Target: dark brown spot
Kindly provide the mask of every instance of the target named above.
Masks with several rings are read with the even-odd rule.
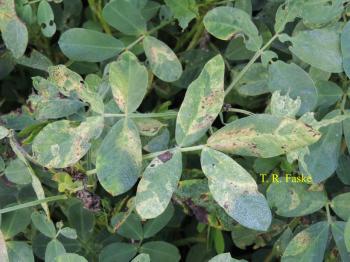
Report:
[[[173,156],[173,155],[170,151],[166,151],[168,152],[165,152],[159,155],[158,158],[159,159],[164,163],[170,160]]]

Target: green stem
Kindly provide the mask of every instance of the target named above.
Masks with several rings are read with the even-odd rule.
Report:
[[[166,152],[170,152],[176,150],[180,150],[182,152],[188,152],[201,150],[206,146],[204,145],[199,145],[195,146],[181,148],[177,147],[166,150],[156,152],[144,155],[143,158],[143,160],[153,159],[161,154]]]
[[[42,0],[31,0],[33,1],[28,1],[27,4],[29,5],[37,3],[41,1]]]
[[[277,32],[263,47],[256,52],[252,58],[247,64],[239,73],[230,84],[225,91],[225,95],[227,95],[234,87],[240,80],[254,63],[257,59],[261,56],[265,49],[267,49],[271,44],[279,35]]]
[[[9,207],[2,209],[0,209],[0,214],[2,214],[14,211],[25,208],[31,207],[44,203],[55,201],[68,199],[69,198],[65,195],[59,195],[55,196],[49,197],[42,199],[33,201],[17,205]]]
[[[328,201],[325,206],[326,211],[327,215],[327,220],[329,225],[331,225],[333,222],[331,216],[329,207],[330,203]]]
[[[102,116],[107,117],[121,117],[138,118],[160,118],[175,117],[177,116],[177,112],[173,111],[173,112],[154,113],[142,113],[124,114],[105,114]]]
[[[253,115],[255,114],[251,112],[246,110],[235,108],[230,108],[229,107],[228,112],[234,112],[243,114],[248,115]]]

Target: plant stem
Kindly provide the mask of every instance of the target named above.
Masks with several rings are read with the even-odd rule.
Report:
[[[329,207],[330,203],[328,201],[325,206],[326,211],[327,215],[327,220],[329,225],[331,225],[333,222],[331,216]]]
[[[9,207],[2,209],[0,209],[0,214],[2,214],[25,208],[31,207],[44,203],[55,201],[68,199],[69,198],[65,195],[58,195],[56,196],[49,197],[42,199],[33,201],[17,205]]]
[[[258,50],[247,64],[239,73],[230,84],[225,91],[225,95],[227,95],[240,80],[249,69],[254,63],[262,54],[266,48],[268,48],[271,44],[279,35],[277,32],[262,48]]]
[[[235,108],[230,108],[226,111],[230,112],[234,112],[243,114],[248,115],[253,115],[255,114],[251,112],[246,110]]]
[[[204,145],[198,145],[196,146],[186,147],[182,148],[176,147],[166,150],[156,152],[144,155],[143,158],[143,160],[152,159],[158,156],[163,153],[168,152],[169,152],[173,151],[177,149],[181,151],[182,152],[187,152],[200,150],[204,148],[206,146]]]
[[[142,113],[124,114],[105,114],[102,116],[107,117],[121,117],[138,118],[160,118],[175,117],[177,116],[177,112],[175,111],[171,112],[153,113]]]

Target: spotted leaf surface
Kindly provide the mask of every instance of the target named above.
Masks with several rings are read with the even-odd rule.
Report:
[[[280,183],[271,183],[266,193],[267,199],[271,208],[276,207],[276,214],[287,217],[294,217],[307,215],[315,212],[320,209],[325,205],[327,201],[327,197],[324,190],[321,188],[312,188],[308,185],[304,183],[292,183],[288,182],[280,181]]]
[[[262,44],[262,39],[256,27],[252,21],[249,15],[244,11],[237,8],[228,7],[227,5],[222,7],[218,7],[211,10],[205,15],[204,20],[204,25],[208,32],[217,38],[224,40],[228,40],[232,37],[237,34],[244,34],[248,38],[245,42],[247,49],[254,51],[258,50]]]
[[[198,78],[189,85],[186,94],[179,111],[176,122],[176,141],[178,145],[184,146],[188,146],[194,143],[202,137],[215,120],[222,108],[224,100],[224,62],[221,56],[219,55],[207,62]]]
[[[207,145],[217,150],[229,153],[245,156],[254,156],[264,158],[272,157],[284,154],[294,150],[317,142],[321,136],[319,132],[301,121],[286,117],[281,117],[265,114],[258,114],[239,119],[230,123],[213,134],[208,140]]]
[[[201,157],[201,165],[204,173],[208,179],[209,188],[216,202],[233,218],[239,223],[246,227],[257,230],[265,231],[269,228],[271,221],[271,212],[265,198],[258,190],[256,182],[247,171],[231,158],[223,153],[214,150],[206,147],[202,152]]]
[[[134,112],[138,108],[142,101],[146,93],[148,82],[148,74],[147,70],[144,66],[140,64],[137,58],[133,53],[129,52],[125,52],[120,56],[116,62],[111,62],[109,69],[109,79],[114,99],[119,107],[123,112],[130,113]]]
[[[81,159],[87,152],[90,148],[91,144],[90,141],[96,138],[101,134],[103,127],[103,118],[97,117],[89,117],[78,126],[72,122],[66,120],[62,120],[51,123],[44,127],[41,131],[35,138],[33,142],[32,148],[35,159],[42,165],[48,168],[64,168],[73,165]]]
[[[325,222],[319,222],[310,226],[306,229],[297,234],[288,245],[282,257],[282,262],[290,262],[294,261],[307,262],[316,262],[323,261],[323,259],[328,239],[329,229],[329,225]]]
[[[56,30],[56,25],[54,19],[54,14],[50,4],[45,0],[41,0],[39,4],[37,12],[37,21],[40,27],[42,32],[45,37],[51,37],[55,34]]]
[[[176,55],[166,44],[159,40],[151,36],[147,36],[143,41],[143,45],[147,59],[149,60],[150,67],[153,73],[160,79],[166,82],[171,82],[175,81],[179,79],[182,73],[182,66]]]
[[[141,172],[142,156],[142,151],[140,137],[136,126],[130,119],[121,119],[111,129],[104,139],[97,153],[96,163],[97,175],[100,183],[106,191],[113,195],[119,195],[129,190],[136,182]]]
[[[157,156],[146,168],[138,185],[136,197],[136,209],[139,215],[144,219],[149,219],[154,218],[162,214],[167,207],[173,194],[177,187],[182,171],[182,156],[181,151],[177,150],[172,152],[168,151]]]

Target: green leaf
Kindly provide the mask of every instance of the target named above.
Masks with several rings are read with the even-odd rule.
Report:
[[[178,112],[176,123],[176,141],[179,146],[188,146],[199,140],[207,131],[218,115],[222,108],[224,100],[224,72],[225,70],[223,58],[219,55],[207,62],[198,78],[194,81],[191,84],[188,88],[184,99]]]
[[[110,262],[119,261],[123,262],[130,261],[137,253],[137,247],[134,245],[126,243],[112,243],[105,247],[104,247],[99,255],[99,261],[102,262]]]
[[[162,214],[168,205],[180,179],[182,171],[182,156],[181,151],[177,150],[172,152],[168,151],[157,156],[146,168],[138,185],[136,197],[136,209],[141,218],[146,219],[152,219]]]
[[[269,204],[271,208],[276,208],[276,214],[286,217],[293,217],[304,216],[315,212],[320,209],[325,205],[327,201],[327,197],[324,190],[317,188],[310,188],[310,185],[302,183],[291,183],[280,181],[280,183],[271,183],[267,191],[266,196]]]
[[[206,147],[202,152],[201,157],[201,165],[204,173],[208,179],[209,188],[216,202],[233,218],[239,223],[249,228],[257,230],[266,231],[269,227],[271,223],[271,212],[264,196],[258,192],[258,188],[256,183],[249,173],[230,157],[222,153]]]
[[[284,262],[295,261],[316,262],[323,261],[323,259],[328,239],[329,229],[327,222],[319,222],[312,225],[307,228],[296,235],[288,245],[282,257],[281,261]]]
[[[309,153],[304,156],[303,159],[299,159],[299,168],[302,173],[307,176],[311,175],[314,183],[318,183],[325,180],[329,177],[335,172],[338,165],[338,159],[340,154],[340,150],[342,133],[342,127],[341,123],[337,123],[327,126],[321,128],[320,131],[322,135],[321,139],[316,143],[309,146]],[[323,120],[327,119],[331,119],[337,116],[340,116],[340,112],[338,109],[337,111],[333,111],[326,116]]]
[[[3,126],[0,126],[0,140],[8,136],[9,134],[9,130]]]
[[[179,23],[182,29],[188,28],[187,27],[189,22],[198,15],[198,8],[196,4],[195,0],[186,0],[182,1],[172,0],[165,0],[166,5],[168,6],[174,15],[179,21]]]
[[[242,33],[248,38],[245,42],[247,49],[253,51],[257,51],[261,46],[263,42],[258,30],[254,24],[251,20],[250,16],[246,12],[239,9],[226,6],[218,7],[211,10],[205,15],[204,20],[204,25],[207,31],[214,36],[222,40],[228,40],[236,34]]]
[[[24,23],[17,18],[18,19],[13,19],[7,23],[5,28],[2,33],[2,37],[6,46],[12,53],[14,57],[14,58],[18,58],[24,55],[24,53],[27,47],[28,41],[28,32],[26,27]]]
[[[45,253],[45,261],[55,261],[55,258],[61,255],[66,253],[66,251],[64,247],[60,241],[56,239],[52,239],[47,245]]]
[[[327,29],[317,29],[313,30],[307,30],[298,32],[295,36],[292,37],[287,40],[292,42],[292,47],[289,47],[290,51],[303,61],[315,67],[328,72],[335,73],[339,73],[343,72],[342,62],[342,58],[340,50],[340,38],[339,34],[335,31],[331,31]]]
[[[342,33],[341,34],[341,50],[343,61],[343,67],[345,72],[348,77],[350,77],[350,22],[347,22],[343,29]]]
[[[48,71],[48,67],[52,66],[52,63],[48,57],[38,51],[34,49],[33,49],[28,56],[23,56],[16,60],[17,63],[23,65],[27,67],[36,69],[47,72]]]
[[[143,41],[143,45],[147,59],[148,59],[152,72],[160,79],[166,82],[171,82],[175,81],[179,79],[182,73],[182,66],[176,55],[166,44],[159,40],[151,36],[146,36]]]
[[[317,88],[318,98],[317,106],[322,107],[328,107],[336,103],[341,98],[343,94],[343,90],[335,83],[329,81],[319,80],[315,82]]]
[[[317,101],[317,90],[313,81],[305,71],[297,65],[293,63],[289,64],[285,63],[281,61],[277,61],[272,64],[269,68],[269,77],[268,86],[270,91],[272,92],[280,90],[282,95],[288,94],[292,99],[296,99],[299,97],[301,100],[301,107],[298,116],[306,112],[313,110],[316,105]]]
[[[115,196],[126,192],[135,184],[141,172],[142,156],[142,152],[141,143],[137,128],[131,119],[121,119],[112,128],[104,139],[97,153],[96,163],[97,175],[100,183],[106,191]]]
[[[135,111],[140,105],[146,93],[147,88],[148,84],[148,74],[147,70],[144,66],[139,63],[137,57],[131,52],[127,51],[120,56],[117,61],[110,64],[109,71],[109,80],[114,98],[118,106],[123,112],[127,113],[131,113]]]
[[[75,229],[74,228],[66,227],[65,227],[60,230],[60,234],[67,238],[72,239],[77,239],[77,233]]]
[[[142,227],[140,218],[135,214],[134,213],[128,214],[125,212],[121,212],[117,214],[111,219],[111,224],[114,228],[118,228],[116,232],[120,235],[126,238],[137,240],[142,240],[143,238],[143,229]],[[126,220],[125,216],[127,216]]]
[[[42,165],[49,168],[62,168],[74,165],[77,162],[87,153],[91,145],[90,140],[98,138],[102,131],[103,127],[103,117],[89,117],[78,126],[74,126],[74,123],[67,120],[62,120],[48,124],[41,131],[34,139],[32,147],[36,161]]]
[[[73,28],[64,32],[61,36],[58,43],[63,53],[70,59],[76,61],[96,62],[100,62],[117,55],[124,48],[124,44],[119,40],[109,35],[92,30],[85,29],[81,28]]]
[[[5,28],[8,22],[12,20],[12,19],[16,19],[17,17],[16,15],[15,4],[14,0],[7,0],[9,1],[4,1],[0,2],[0,29],[2,32]]]
[[[179,251],[174,245],[161,241],[151,241],[153,242],[148,242],[142,245],[140,249],[140,252],[148,254],[150,257],[151,261],[159,261],[176,262],[180,261],[181,256],[180,255]]]
[[[140,35],[146,32],[146,21],[142,16],[140,10],[136,8],[130,1],[126,0],[119,0],[117,1],[112,1],[104,6],[102,14],[107,23],[123,33],[127,35]]]
[[[228,124],[212,135],[208,140],[207,145],[217,150],[229,153],[245,156],[254,156],[262,158],[268,158],[284,154],[299,148],[301,148],[314,143],[320,138],[320,133],[314,129],[300,121],[291,118],[281,117],[265,114],[258,114],[239,119]]]
[[[24,242],[15,241],[11,241],[6,243],[9,260],[11,262],[17,262],[21,261],[30,262],[34,262],[34,258],[32,249],[28,244]]]
[[[151,137],[157,135],[160,130],[167,125],[155,119],[151,118],[136,118],[134,121],[137,126],[140,133],[140,135],[145,136]]]
[[[339,158],[338,166],[336,170],[336,173],[339,179],[342,183],[346,185],[350,185],[350,177],[348,171],[349,169],[350,171],[350,157],[347,155],[342,154]]]
[[[225,242],[222,231],[217,229],[214,229],[212,233],[213,241],[214,241],[214,245],[215,249],[218,254],[223,253],[225,250]]]
[[[52,221],[44,214],[39,212],[34,212],[31,214],[31,218],[34,225],[40,232],[50,238],[55,238],[56,234],[56,230],[54,225]]]
[[[349,261],[350,259],[350,255],[348,251],[347,252],[346,244],[344,238],[344,231],[346,227],[346,223],[344,222],[336,221],[331,225],[331,229],[334,241],[335,241],[338,251],[340,254],[342,261]]]
[[[350,215],[350,207],[348,204],[350,200],[350,193],[342,193],[344,194],[340,194],[333,198],[331,202],[331,206],[334,211],[339,217],[345,221],[346,221],[349,219]]]
[[[150,262],[151,260],[150,261],[150,256],[147,254],[139,254],[138,256],[134,258],[131,262]]]
[[[93,232],[95,224],[95,218],[93,213],[82,207],[81,203],[77,203],[69,207],[67,216],[70,226],[76,230],[78,235],[80,239],[84,240],[88,240]]]
[[[85,258],[76,254],[72,253],[64,253],[66,254],[62,254],[55,258],[54,262],[88,262]]]
[[[237,84],[237,92],[240,94],[244,96],[257,96],[262,94],[269,93],[268,86],[267,87],[268,81],[268,73],[266,68],[260,63],[254,63],[248,70],[240,80]],[[233,74],[238,74],[239,72],[235,70],[232,70]]]
[[[9,262],[8,254],[6,244],[5,239],[1,231],[0,232],[0,261],[7,262]]]
[[[344,239],[347,252],[350,252],[350,221],[349,223],[350,219],[349,218],[346,223],[345,228],[343,232],[344,232]]]
[[[11,160],[7,166],[4,172],[7,179],[12,182],[16,184],[23,185],[28,184],[32,182],[31,174],[24,163],[18,158],[14,159],[16,160]]]
[[[145,223],[143,227],[144,229],[144,238],[149,238],[154,236],[155,235],[166,226],[173,216],[175,211],[173,206],[171,202],[170,202],[168,206],[164,212],[154,219],[149,220]]]
[[[230,253],[222,253],[224,254],[220,254],[210,259],[209,262],[244,262],[247,260],[238,260],[234,258],[232,258]]]
[[[2,232],[5,239],[9,239],[13,237],[19,233],[24,231],[26,229],[30,222],[30,210],[28,209],[21,209],[16,211],[8,213],[2,215],[1,220],[1,224],[0,228]]]
[[[350,119],[345,119],[342,123],[343,131],[346,144],[349,149],[350,147]],[[345,113],[348,114],[350,113],[350,110],[346,110]]]
[[[41,27],[42,34],[47,37],[51,37],[55,34],[56,30],[56,25],[54,21],[54,14],[52,9],[50,5],[46,0],[42,0],[39,4],[37,12],[37,22],[40,27]]]

